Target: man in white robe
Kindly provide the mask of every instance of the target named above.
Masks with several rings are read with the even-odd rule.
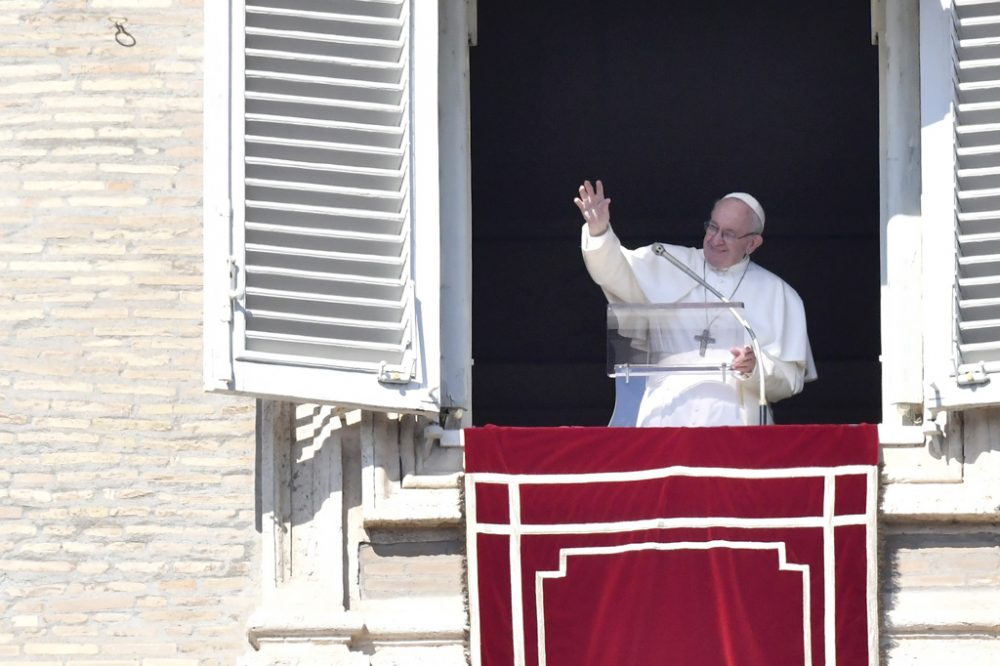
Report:
[[[803,304],[797,293],[779,277],[750,261],[750,255],[763,243],[764,213],[758,201],[747,193],[734,192],[721,198],[713,207],[701,249],[664,245],[660,246],[732,301],[744,303],[744,315],[757,337],[763,358],[757,359],[749,345],[707,350],[709,359],[727,361],[733,372],[714,374],[666,374],[648,379],[636,422],[637,426],[710,426],[759,424],[759,373],[764,372],[766,400],[769,404],[796,394],[817,376],[807,334]],[[582,231],[582,253],[589,273],[611,303],[718,303],[718,298],[648,246],[633,251],[622,247],[610,226],[610,199],[605,198],[601,180],[594,188],[589,181],[584,182],[575,201],[585,220]]]

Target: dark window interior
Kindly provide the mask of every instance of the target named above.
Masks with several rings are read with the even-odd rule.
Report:
[[[612,224],[625,245],[633,247],[659,241],[696,245],[701,243],[701,225],[718,195],[741,189],[757,195],[767,211],[766,241],[754,259],[789,282],[805,301],[812,345],[820,377],[801,394],[774,406],[777,423],[878,422],[880,409],[879,324],[877,48],[870,44],[869,3],[805,3],[795,0],[754,3],[714,0],[689,3],[533,2],[512,0],[478,3],[478,45],[472,48],[473,284],[474,420],[477,425],[605,425],[613,408],[613,381],[605,376],[605,299],[586,274],[579,252],[580,215],[571,201],[582,179],[602,178],[612,201]]]

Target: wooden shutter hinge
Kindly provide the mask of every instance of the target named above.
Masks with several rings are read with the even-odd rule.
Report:
[[[243,299],[245,295],[245,281],[244,274],[239,265],[235,256],[229,256],[226,260],[229,278],[229,285],[228,296],[231,302]]]
[[[957,370],[955,379],[958,386],[965,387],[982,385],[990,383],[990,378],[986,371],[984,362],[980,362],[978,366],[968,367],[963,370]]]
[[[245,289],[245,285],[241,288],[241,272],[234,256],[228,256],[226,259],[226,269],[229,281],[228,286],[225,291],[225,297],[219,299],[219,303],[218,312],[220,321],[227,323],[232,323],[233,319],[233,310],[235,302],[243,297]]]
[[[410,358],[408,363],[406,357],[412,356],[408,353],[404,358],[404,362],[398,365],[390,365],[383,361],[380,364],[378,374],[378,382],[382,384],[391,384],[395,385],[411,383],[415,375],[415,367],[416,363],[414,358]]]

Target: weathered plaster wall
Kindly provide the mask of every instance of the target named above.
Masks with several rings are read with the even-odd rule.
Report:
[[[259,537],[254,524],[254,401],[205,395],[201,387],[201,0],[8,0],[0,4],[0,334],[0,662],[119,666],[188,666],[233,663],[246,648],[246,621],[258,598]],[[111,16],[123,16],[136,45],[130,49],[115,43]]]

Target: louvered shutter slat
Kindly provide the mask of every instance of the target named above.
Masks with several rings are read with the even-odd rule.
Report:
[[[398,330],[395,326],[402,321],[402,307],[394,308],[393,303],[378,299],[340,298],[321,294],[322,298],[310,299],[314,303],[330,302],[336,304],[336,312],[343,318],[351,318],[356,321],[377,324],[388,330]],[[296,317],[309,316],[301,313],[307,312],[307,308],[293,302],[302,299],[301,293],[291,296],[279,291],[257,290],[252,294],[255,299],[255,312],[262,317],[269,316],[272,312],[290,321],[294,321]],[[338,318],[330,318],[336,322]]]
[[[402,209],[405,193],[321,185],[295,181],[248,178],[246,182],[248,198],[251,194],[254,201],[259,199],[272,204],[291,203],[338,208],[356,209],[360,208],[382,212],[394,213]]]
[[[252,333],[247,335],[248,339],[253,345],[255,361],[287,365],[300,365],[318,367],[334,365],[341,369],[365,370],[372,365],[387,362],[385,358],[404,357],[401,349],[397,354],[387,347],[373,348],[367,343],[345,342],[341,345],[335,340],[324,338],[308,338],[304,336],[291,336],[271,337],[263,333]],[[291,348],[303,353],[297,355],[287,352]]]
[[[284,204],[280,205],[258,200],[247,200],[247,206],[253,210],[253,221],[265,224],[286,224],[306,227],[329,228],[328,221],[329,216],[336,216],[338,223],[337,228],[345,232],[366,232],[390,234],[399,232],[408,219],[406,213],[386,214],[381,212],[331,208],[322,206],[312,206],[300,203]]]
[[[407,3],[403,2],[266,0],[246,6],[245,153],[245,358],[258,361],[378,372],[383,365],[403,366],[413,353],[409,250],[409,223]]]
[[[357,146],[317,141],[289,139],[281,139],[255,136],[251,137],[252,143],[248,145],[247,158],[261,160],[284,160],[323,164],[351,164],[358,169],[367,168],[389,170],[402,170],[403,151],[399,149],[384,149],[372,146]]]
[[[958,0],[955,4],[955,164],[957,243],[957,348],[960,365],[1000,360],[1000,217],[1000,1]]]
[[[283,325],[293,320],[301,325],[296,330],[302,334],[311,337],[331,336],[335,339],[352,339],[357,337],[357,329],[368,329],[367,337],[374,343],[394,344],[397,338],[397,333],[402,327],[401,323],[394,326],[381,322],[304,315],[259,310],[256,315],[260,321],[257,329],[262,332],[279,333],[285,332]]]

